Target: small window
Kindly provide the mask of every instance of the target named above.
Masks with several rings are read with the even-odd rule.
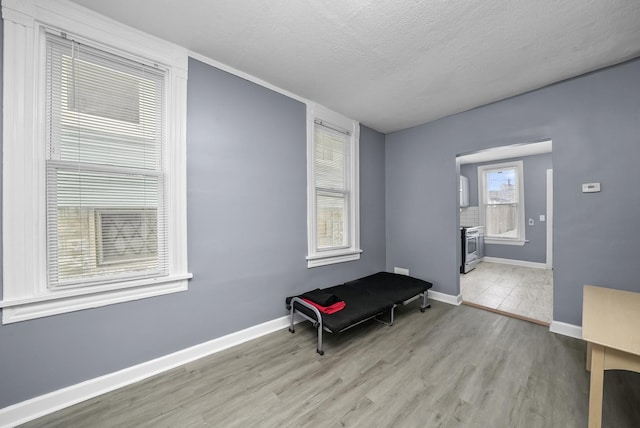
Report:
[[[524,212],[524,200],[523,165],[521,160],[516,162],[481,166],[478,168],[481,223],[485,225],[485,242],[519,245],[523,245],[525,241]]]
[[[308,147],[309,159],[308,163],[309,177],[309,224],[308,238],[309,242],[308,267],[319,266],[358,259],[361,251],[359,247],[358,199],[358,146],[359,124],[318,106],[310,106],[308,116],[309,138]]]

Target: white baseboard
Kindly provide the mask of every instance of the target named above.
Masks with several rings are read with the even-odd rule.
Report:
[[[112,373],[61,389],[0,409],[0,428],[9,428],[35,419],[42,416],[139,381],[174,368],[284,328],[289,326],[290,320],[289,316],[280,318],[257,325],[189,348]],[[296,317],[295,322],[299,323],[303,319]]]
[[[482,260],[484,262],[504,264],[533,268],[542,269],[547,269],[547,264],[545,263],[534,262],[518,260],[500,258],[492,257],[488,257],[484,256]]]
[[[561,322],[557,321],[552,321],[549,329],[551,332],[579,339],[582,339],[582,327],[575,325]]]
[[[457,296],[430,290],[428,290],[428,299],[442,302],[457,306],[462,303],[462,295],[458,294]]]

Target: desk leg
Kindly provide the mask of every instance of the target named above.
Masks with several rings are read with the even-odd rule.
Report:
[[[600,428],[602,421],[603,379],[604,381],[604,360],[605,350],[603,346],[595,344],[593,344],[591,348],[591,366],[590,385],[589,408],[589,428]]]

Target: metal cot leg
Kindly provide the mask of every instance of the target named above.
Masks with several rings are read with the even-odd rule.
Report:
[[[290,302],[291,306],[291,324],[288,330],[293,333],[294,331],[294,320],[295,304],[297,303],[307,308],[313,312],[316,318],[314,319],[300,312],[302,316],[313,323],[313,326],[317,328],[317,351],[320,355],[324,355],[323,346],[323,339],[322,341],[323,327],[322,316],[318,309],[298,297],[293,297]]]
[[[317,323],[317,353],[321,355],[321,356],[324,355],[323,346],[323,336],[322,338],[323,332],[323,326],[321,321]]]
[[[389,326],[393,326],[394,322],[394,312],[395,308],[399,305],[393,305],[389,311],[390,313],[390,321],[388,322],[378,318],[378,316],[375,317],[374,320],[382,324]],[[378,315],[382,315],[385,313],[382,313]]]
[[[425,290],[423,294],[422,292],[423,298],[423,303],[420,308],[421,313],[422,312],[425,312],[426,309],[431,307],[431,305],[432,304],[428,303],[427,294],[428,296],[428,290]]]
[[[290,325],[289,330],[291,333],[295,333],[294,320],[294,306],[293,302],[291,302],[290,309]]]

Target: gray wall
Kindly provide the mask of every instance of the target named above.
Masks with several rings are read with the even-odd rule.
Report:
[[[188,91],[188,236],[189,268],[194,276],[186,292],[0,326],[0,408],[55,390],[156,358],[285,315],[284,297],[306,290],[346,281],[385,269],[384,135],[361,127],[361,244],[364,252],[360,261],[310,269],[306,268],[306,120],[304,104],[194,60],[190,60]]]
[[[546,229],[547,223],[538,221],[540,213],[546,215],[546,205],[547,169],[552,169],[552,157],[550,153],[510,159],[472,164],[465,164],[460,166],[460,173],[469,178],[470,206],[478,206],[478,178],[477,171],[478,167],[489,164],[519,160],[523,161],[524,184],[525,228],[527,243],[523,246],[485,244],[485,256],[524,261],[542,263],[546,263]],[[529,218],[534,218],[534,225],[530,226],[528,222]]]
[[[513,98],[388,135],[386,139],[387,249],[387,267],[405,266],[418,276],[432,280],[436,291],[457,295],[459,291],[457,256],[460,245],[458,236],[456,155],[496,146],[553,139],[554,202],[554,320],[581,326],[582,284],[592,284],[640,292],[635,259],[637,252],[636,237],[640,231],[640,136],[640,60],[635,60]],[[581,194],[581,182],[602,182],[602,193]]]

